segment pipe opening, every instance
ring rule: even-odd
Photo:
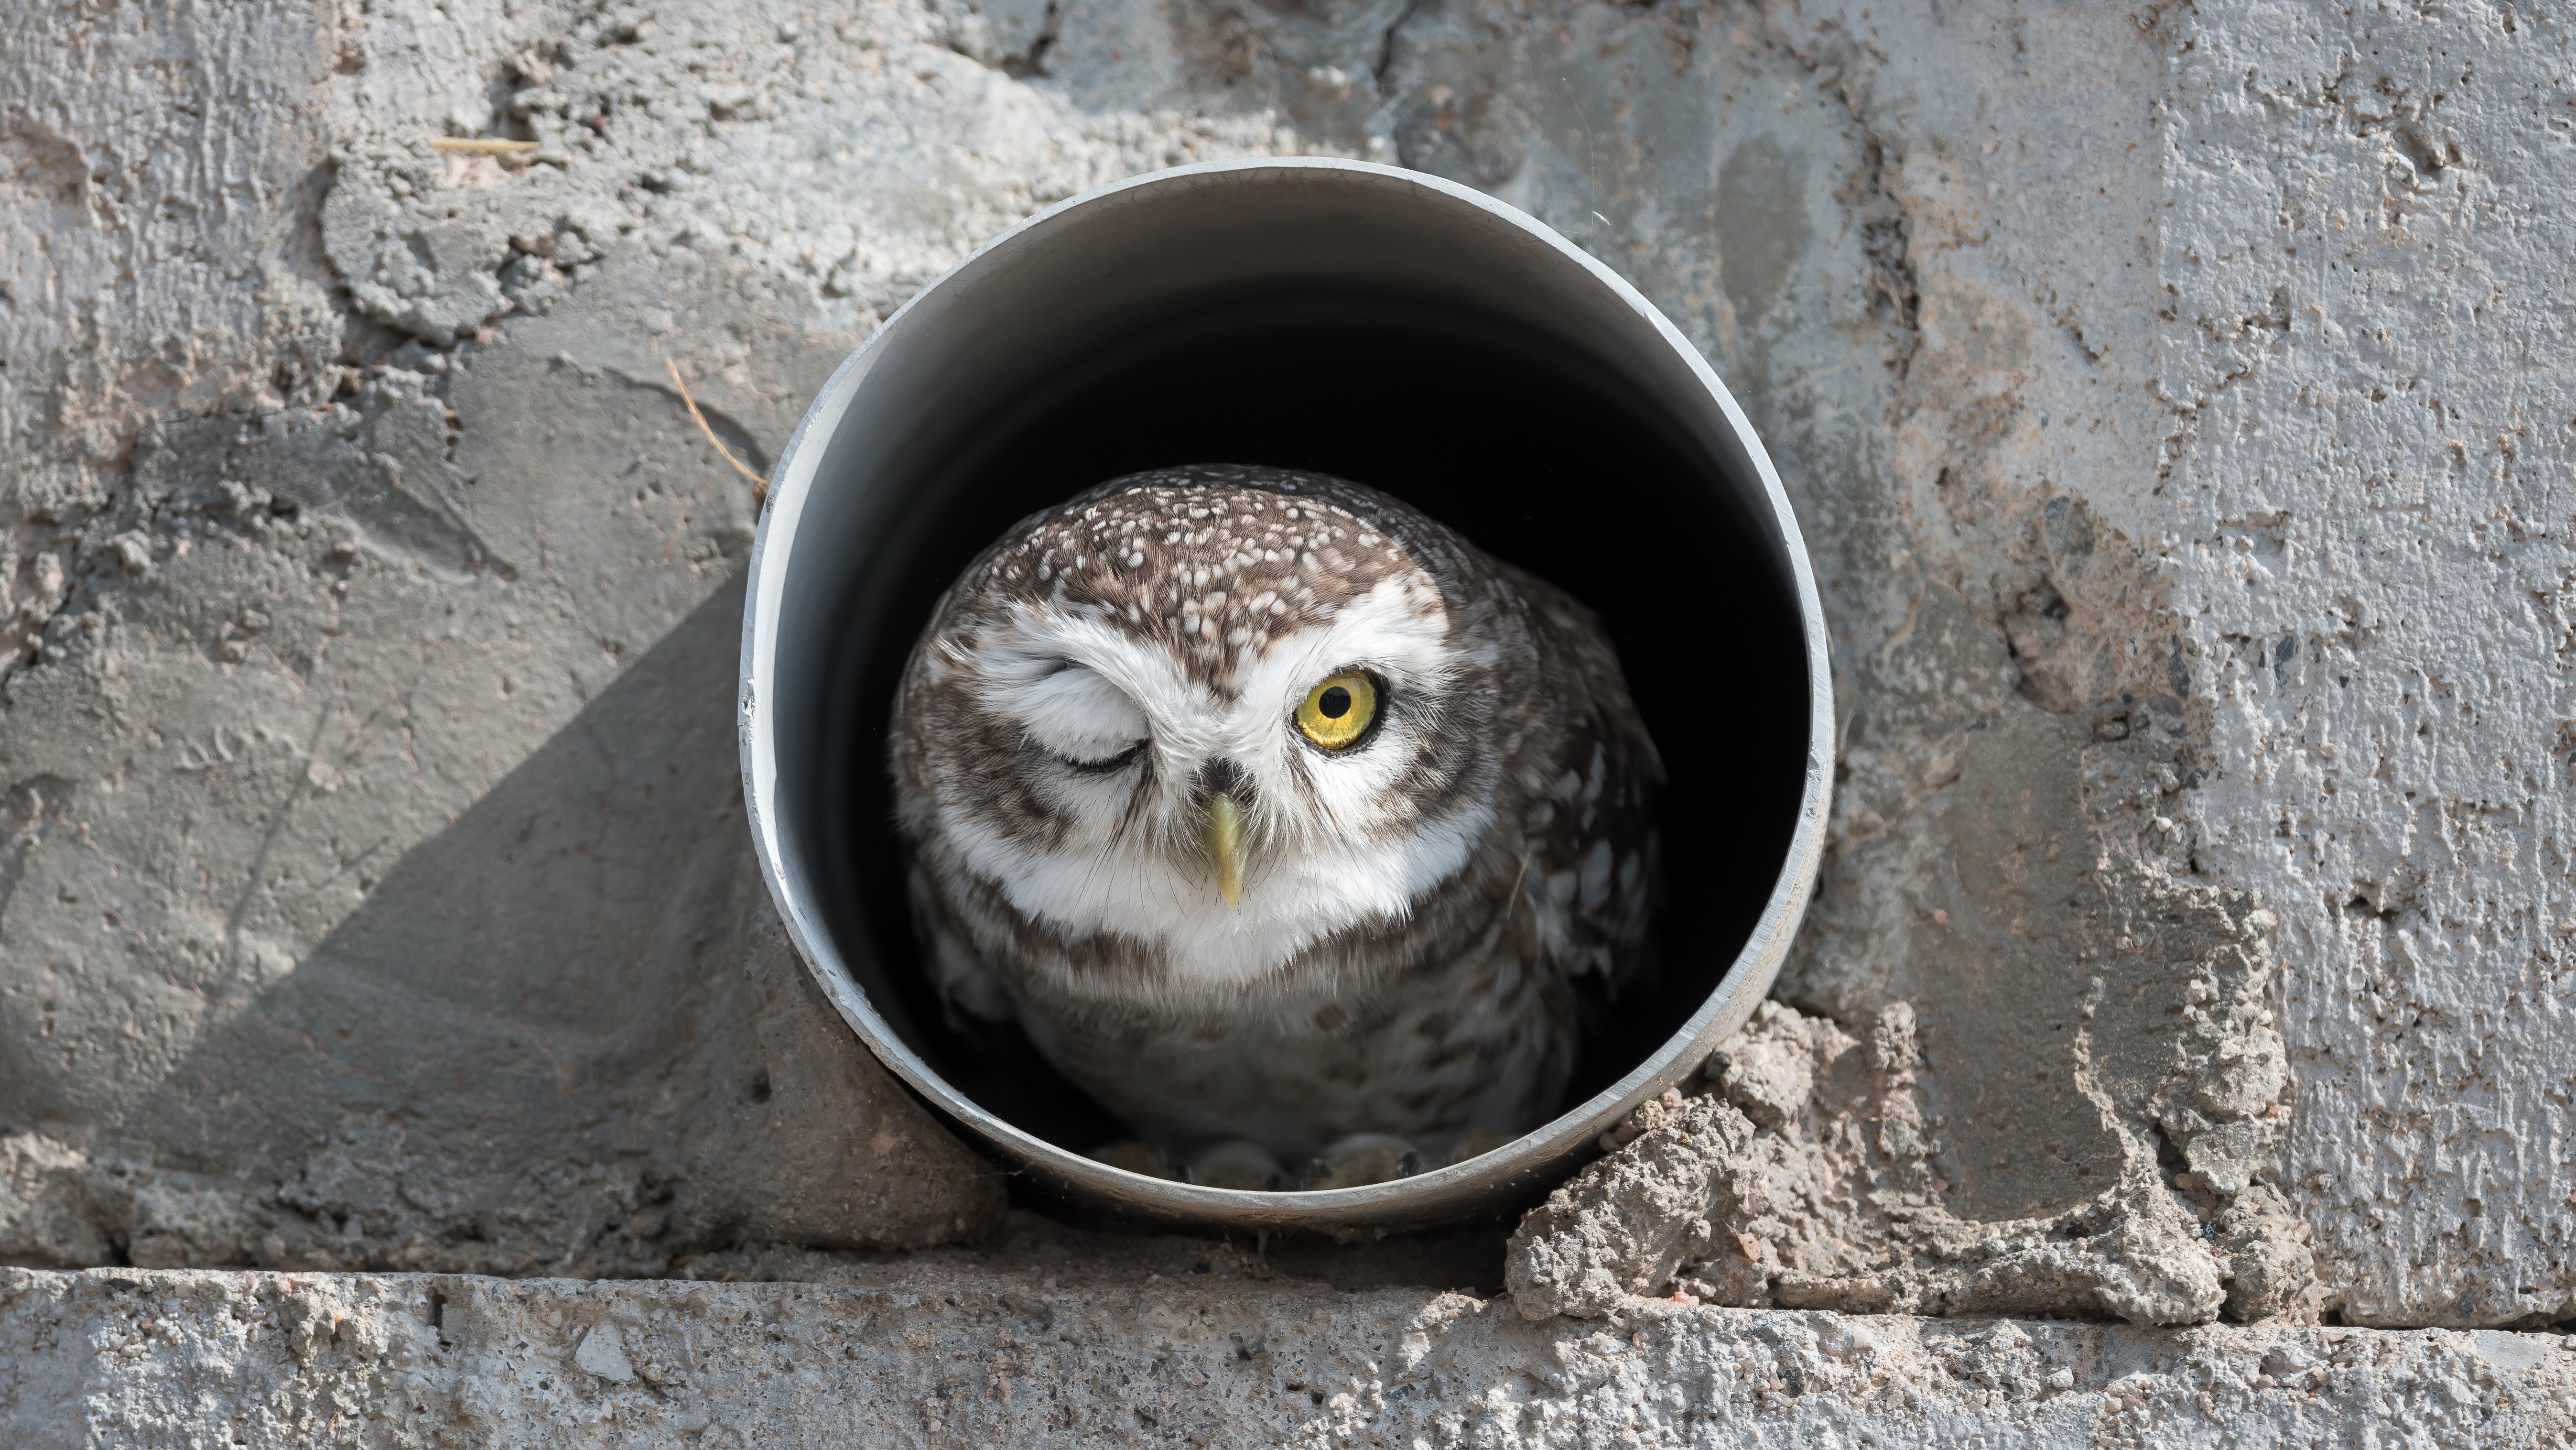
[[[802,861],[820,928],[890,1028],[963,1096],[1026,1131],[1079,1154],[1129,1132],[1059,1077],[1010,1029],[953,1030],[934,998],[912,936],[885,764],[888,709],[907,654],[942,588],[1013,521],[1110,477],[1202,461],[1273,465],[1335,474],[1403,498],[1497,556],[1552,581],[1603,616],[1671,777],[1661,800],[1667,885],[1659,981],[1604,1011],[1563,1106],[1576,1104],[1641,1064],[1709,998],[1751,934],[1788,859],[1805,789],[1810,735],[1807,647],[1795,581],[1758,477],[1714,451],[1636,369],[1546,324],[1416,288],[1305,277],[1197,291],[1022,331],[1041,342],[994,352],[939,384],[937,405],[898,420],[903,436],[870,440],[864,480],[836,434],[812,484],[817,496],[842,489],[845,503],[804,523],[787,606],[809,625],[782,638],[779,677],[808,680],[777,698],[780,832]]]

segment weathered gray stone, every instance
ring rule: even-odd
[[[2565,20],[2497,3],[2404,10],[2258,0],[2205,9],[1724,5],[950,3],[380,6],[339,18],[178,0],[153,10],[28,6],[0,31],[0,1256],[26,1261],[648,1272],[737,1238],[917,1244],[988,1220],[993,1186],[782,982],[755,937],[730,780],[730,622],[753,503],[679,410],[665,366],[676,360],[730,449],[764,465],[829,364],[929,276],[1029,210],[1119,174],[1211,156],[1314,149],[1402,161],[1523,204],[1632,278],[1720,365],[1771,444],[1809,532],[1836,636],[1845,771],[1820,896],[1780,995],[1798,1009],[1723,1090],[1800,1173],[1703,1267],[1726,1297],[1865,1306],[1869,1285],[1942,1286],[1921,1308],[2504,1325],[2576,1315],[2566,995],[2571,337],[2563,291],[2576,103]],[[751,1100],[760,1066],[870,1125],[866,1139],[780,1139],[799,1115]],[[510,133],[539,143],[523,158],[432,153],[429,137]],[[1872,1055],[1902,1010],[1910,1065]]]
[[[2081,770],[2094,819],[2066,842],[2084,858],[2134,856],[2237,892],[2276,917],[2281,974],[2262,1002],[2282,1037],[2293,1109],[2271,1153],[2222,1132],[2210,1167],[2257,1157],[2311,1232],[2330,1305],[2354,1321],[2499,1323],[2576,1311],[2568,1222],[2569,1105],[2544,1069],[2571,1051],[2564,970],[2565,717],[2569,407],[2556,216],[2576,158],[2567,148],[2569,30],[2494,6],[2427,11],[2249,2],[2197,11],[1987,9],[1942,21],[1842,4],[1766,14],[1875,141],[1882,187],[1898,202],[1919,344],[1890,388],[1886,531],[1857,558],[1889,567],[1838,610],[1845,662],[1858,680],[1847,835],[1791,996],[1845,1014],[1892,993],[1925,1009],[1985,974],[1937,942],[1959,871],[2005,842],[1941,839],[1937,823],[1974,781],[1947,775],[1958,730],[1993,712],[1970,673],[1929,668],[1931,641],[1978,639],[1961,618],[2000,623],[2019,692],[2094,734],[2055,753]],[[2044,1042],[2075,1018],[2096,968],[2060,961],[2054,973],[2007,972],[1992,1043]],[[1937,1094],[1957,1103],[2012,1081],[2013,1054],[1980,1055],[1957,1033],[1927,1039]],[[2065,910],[2038,898],[2001,920],[2053,935]],[[2539,355],[2549,382],[2507,383]]]
[[[15,1447],[239,1445],[1259,1445],[1694,1446],[2423,1444],[2539,1448],[2576,1440],[2576,1355],[2554,1334],[2216,1327],[2162,1332],[2092,1324],[1908,1318],[1636,1304],[1615,1323],[1527,1320],[1502,1299],[1381,1283],[1342,1289],[1277,1273],[1247,1248],[1183,1240],[1070,1242],[1060,1231],[1018,1230],[981,1255],[807,1267],[803,1283],[506,1281],[462,1276],[0,1271],[0,1438]]]

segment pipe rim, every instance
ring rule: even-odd
[[[798,954],[846,1024],[914,1093],[1022,1168],[1034,1170],[1058,1190],[1123,1214],[1173,1223],[1270,1229],[1412,1227],[1461,1218],[1571,1173],[1592,1141],[1643,1103],[1695,1076],[1720,1039],[1748,1018],[1776,977],[1814,889],[1830,804],[1835,742],[1830,644],[1814,573],[1793,508],[1756,430],[1712,367],[1656,306],[1619,275],[1528,213],[1447,179],[1364,161],[1296,156],[1199,163],[1128,177],[1056,203],[988,240],[905,301],[839,366],[814,399],[773,467],[747,574],[737,720],[745,805],[764,886]],[[1810,730],[1799,810],[1775,883],[1747,940],[1701,1005],[1647,1058],[1606,1088],[1498,1149],[1412,1177],[1350,1188],[1307,1191],[1239,1191],[1151,1177],[1108,1166],[1035,1135],[985,1109],[941,1078],[880,1016],[785,869],[776,812],[775,720],[764,707],[776,653],[780,598],[795,529],[832,436],[875,356],[915,310],[982,260],[1073,214],[1142,192],[1241,175],[1288,172],[1351,172],[1418,188],[1518,230],[1587,273],[1683,362],[1752,463],[1785,555],[1805,643]]]

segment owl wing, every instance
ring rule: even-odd
[[[969,924],[960,918],[959,911],[973,909],[974,903],[953,901],[918,858],[909,871],[908,883],[917,939],[923,944],[928,972],[938,994],[949,1027],[967,1031],[970,1019],[1007,1023],[1017,1015],[1001,979],[975,945]]]
[[[1610,994],[1652,976],[1654,965],[1653,922],[1663,894],[1654,795],[1665,779],[1662,761],[1629,695],[1612,645],[1594,616],[1552,586],[1505,566],[1529,606],[1544,700],[1565,724],[1519,773],[1533,787],[1524,817],[1525,847],[1519,894],[1529,907],[1531,956],[1569,978],[1593,977]]]

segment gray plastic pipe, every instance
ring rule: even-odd
[[[1195,165],[1125,180],[1059,204],[1002,234],[915,296],[834,373],[779,459],[754,551],[742,638],[738,736],[748,815],[767,889],[805,961],[849,1027],[922,1099],[1040,1188],[1087,1206],[1166,1225],[1361,1231],[1425,1225],[1526,1202],[1563,1177],[1635,1106],[1688,1079],[1769,990],[1814,886],[1833,775],[1831,678],[1825,624],[1800,532],[1769,458],[1742,411],[1698,352],[1629,284],[1528,214],[1436,177],[1339,159],[1283,159]],[[884,565],[889,505],[937,472],[936,450],[1032,381],[1032,368],[1072,366],[1197,298],[1254,288],[1399,296],[1467,308],[1584,354],[1687,436],[1765,529],[1803,632],[1807,740],[1803,794],[1756,927],[1712,993],[1653,1053],[1588,1100],[1497,1151],[1404,1180],[1319,1192],[1253,1192],[1189,1185],[1114,1169],[1017,1127],[946,1083],[896,1029],[852,965],[867,943],[836,938],[825,902],[845,887],[816,843],[829,830],[831,753],[855,748],[823,723],[846,646],[849,573]]]

